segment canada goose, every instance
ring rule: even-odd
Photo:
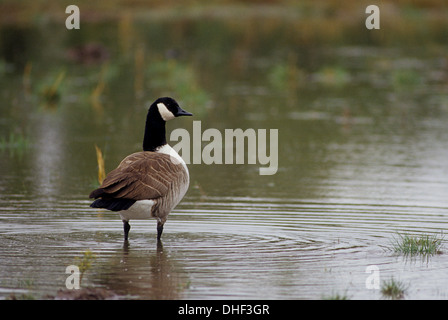
[[[157,219],[157,240],[160,240],[167,217],[171,211],[183,198],[189,186],[189,173],[186,164],[176,151],[169,146],[166,141],[165,125],[167,121],[179,116],[192,116],[192,114],[180,108],[175,100],[167,97],[157,99],[150,107],[147,116],[143,144],[143,151],[131,154],[121,161],[118,167],[108,174],[99,188],[91,192],[89,197],[97,199],[90,206],[94,208],[104,208],[119,213],[123,222],[124,230],[124,239],[127,241],[130,228],[129,219],[146,219],[153,218]]]

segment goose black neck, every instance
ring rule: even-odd
[[[158,148],[166,144],[166,137],[165,122],[158,113],[154,112],[150,109],[148,112],[145,129],[144,139],[143,144],[143,151],[154,151]]]

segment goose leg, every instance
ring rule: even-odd
[[[160,241],[163,230],[163,227],[164,223],[159,220],[158,219],[157,226],[157,240]]]
[[[124,235],[124,240],[127,241],[128,239],[128,237],[129,231],[131,227],[128,221],[124,220],[123,219]]]

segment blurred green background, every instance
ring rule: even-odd
[[[336,120],[351,129],[349,139],[359,137],[351,122],[374,121],[372,126],[363,125],[365,137],[373,137],[368,128],[382,128],[384,134],[389,134],[388,122],[405,123],[422,116],[443,117],[447,99],[447,58],[446,45],[448,37],[447,5],[442,1],[379,1],[381,30],[367,30],[365,26],[367,1],[116,1],[4,1],[0,3],[0,85],[2,121],[0,132],[2,150],[11,154],[39,144],[34,141],[40,131],[49,129],[46,125],[34,127],[43,109],[57,114],[52,119],[67,133],[54,135],[67,140],[60,146],[71,145],[70,150],[60,150],[61,154],[73,153],[78,171],[92,176],[96,164],[93,144],[99,144],[107,156],[106,167],[109,172],[123,155],[140,148],[146,104],[163,95],[171,95],[195,115],[195,120],[204,120],[202,128],[280,128],[280,163],[294,168],[294,179],[300,179],[316,161],[313,140],[327,144],[338,136],[325,120]],[[82,27],[78,30],[67,30],[65,9],[70,4],[79,5]],[[292,176],[281,177],[282,170],[273,178],[280,196],[292,189],[286,183]],[[258,177],[245,172],[254,185],[267,184]],[[204,165],[200,170],[216,170]],[[328,148],[320,146],[319,153]],[[326,123],[325,128],[315,123]]]

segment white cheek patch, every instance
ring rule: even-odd
[[[160,114],[163,120],[166,121],[170,120],[175,118],[175,117],[172,112],[168,110],[164,103],[158,103],[157,106]]]

